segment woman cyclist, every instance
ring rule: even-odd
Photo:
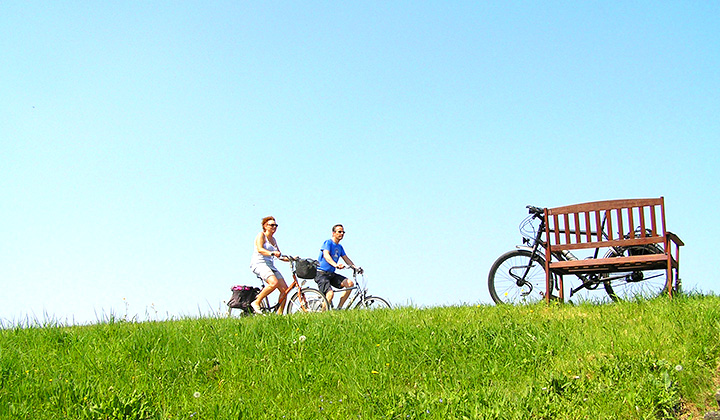
[[[274,258],[277,257],[284,261],[288,260],[280,258],[281,254],[274,236],[278,226],[273,216],[268,216],[263,218],[261,223],[263,231],[258,234],[255,240],[254,249],[251,261],[251,269],[255,275],[262,279],[266,285],[251,304],[253,311],[258,314],[262,313],[260,307],[262,300],[276,289],[280,292],[277,313],[281,315],[284,311],[286,295],[288,287],[282,275],[274,265]]]

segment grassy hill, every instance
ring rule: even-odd
[[[676,298],[603,305],[475,306],[342,312],[287,316],[248,317],[239,319],[211,318],[137,323],[111,320],[97,325],[73,327],[55,326],[0,329],[0,419],[522,419],[701,418],[707,409],[718,409],[712,396],[720,384],[720,297],[695,295]]]

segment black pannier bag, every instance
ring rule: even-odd
[[[226,304],[231,308],[240,309],[247,313],[251,313],[252,309],[250,305],[256,298],[260,291],[260,289],[256,287],[242,285],[238,285],[231,288],[233,293],[231,298]]]
[[[301,278],[306,279],[314,279],[316,275],[318,262],[312,259],[299,259],[296,264],[296,275]]]

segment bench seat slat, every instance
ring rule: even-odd
[[[629,271],[636,270],[667,269],[667,257],[663,254],[651,254],[651,255],[590,259],[568,261],[550,262],[550,269],[560,274],[587,273],[603,273]],[[676,268],[677,262],[672,258],[672,266]]]

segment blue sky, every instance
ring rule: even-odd
[[[720,205],[715,189],[720,151],[720,3],[700,1],[600,2],[242,2],[11,1],[0,4],[0,198],[0,321],[6,324],[51,320],[70,323],[96,322],[112,314],[141,320],[209,314],[222,308],[232,285],[256,283],[248,265],[261,217],[274,214],[280,226],[276,237],[283,252],[315,258],[334,223],[343,223],[348,233],[342,242],[351,258],[366,269],[370,291],[398,304],[424,306],[490,303],[486,277],[494,259],[520,242],[518,227],[528,204],[546,207],[617,198],[665,196],[668,227],[686,242],[681,251],[681,275],[686,289],[717,293],[720,287],[713,272],[715,239],[720,236],[713,214]]]

